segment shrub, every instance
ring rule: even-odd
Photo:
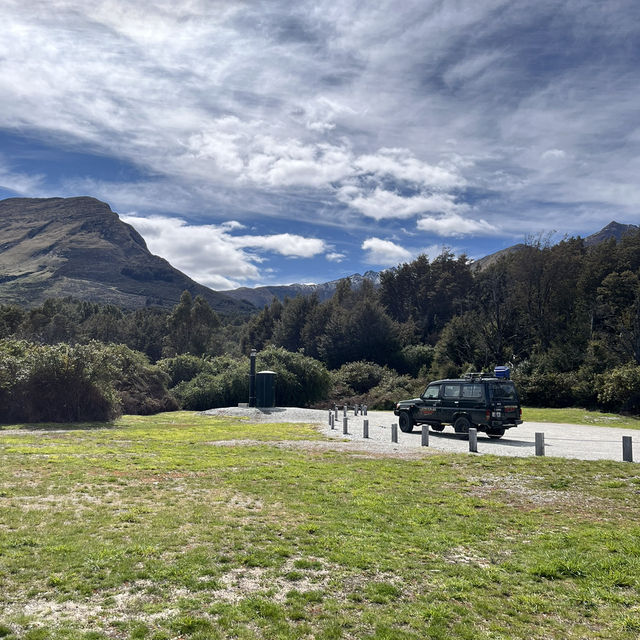
[[[357,393],[345,383],[340,373],[344,370],[351,372],[360,370],[361,366],[351,367],[345,364],[341,369],[334,373],[334,386],[331,393],[330,404],[366,404],[370,409],[385,410],[393,409],[398,400],[417,396],[424,390],[425,384],[422,380],[406,375],[400,375],[395,371],[387,367],[381,367],[381,377],[378,383],[361,393]],[[356,365],[369,364],[371,363],[350,363]],[[361,368],[366,371],[367,367]]]
[[[413,378],[407,375],[400,376],[394,372],[382,379],[381,383],[369,391],[365,404],[372,409],[383,410],[389,410],[393,409],[399,400],[416,397],[424,390],[425,384],[421,381]]]
[[[277,373],[276,384],[276,404],[283,406],[309,406],[316,402],[327,399],[331,383],[331,377],[325,366],[319,361],[298,352],[289,352],[284,349],[270,346],[259,353],[257,363],[261,369],[272,370]]]
[[[598,395],[598,401],[606,408],[635,413],[640,413],[640,366],[630,363],[615,368],[596,377],[596,384]]]
[[[167,390],[168,377],[158,368],[149,364],[147,357],[122,345],[106,345],[96,342],[73,346],[64,344],[44,345],[9,340],[0,342],[0,421],[44,422],[108,421],[119,415],[123,410],[129,413],[149,413],[177,408],[177,404]]]
[[[105,421],[114,418],[119,412],[119,400],[113,384],[116,371],[104,357],[100,347],[95,343],[73,347],[62,344],[51,346],[34,344],[21,341],[3,341],[0,345],[2,404],[0,408],[0,419],[6,421],[43,422]]]
[[[393,366],[400,374],[407,374],[414,377],[419,376],[422,372],[429,371],[433,363],[435,352],[433,345],[408,345],[403,348],[397,358],[397,363],[394,359]]]
[[[334,386],[341,386],[347,389],[353,390],[354,394],[360,394],[365,393],[380,383],[385,375],[385,368],[377,364],[364,361],[358,361],[345,364],[332,374]]]
[[[189,354],[183,354],[173,357],[160,360],[156,364],[169,376],[169,386],[173,387],[184,381],[190,381],[207,367],[207,362],[203,358]]]
[[[164,411],[172,411],[178,408],[177,400],[168,392],[169,377],[160,367],[150,364],[146,356],[123,345],[105,345],[103,349],[104,355],[116,375],[113,384],[119,398],[120,408],[123,413],[148,415]]]
[[[574,374],[543,371],[537,369],[529,373],[514,372],[513,378],[518,390],[520,401],[524,404],[535,407],[566,407],[575,404],[574,389],[576,382]]]
[[[192,410],[206,410],[211,408],[231,406],[248,400],[249,392],[249,362],[247,358],[235,359],[228,356],[220,356],[208,361],[203,361],[202,371],[189,380],[185,380],[177,384],[172,391],[182,408]]]

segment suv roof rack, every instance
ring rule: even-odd
[[[492,378],[496,377],[494,373],[486,372],[469,372],[464,375],[464,379],[474,380]]]

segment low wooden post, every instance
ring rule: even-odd
[[[477,428],[469,428],[469,451],[477,453],[478,449],[477,448]]]
[[[367,405],[363,405],[363,415],[367,416]]]
[[[535,456],[545,456],[545,450],[544,433],[540,432],[535,432]]]
[[[424,446],[429,446],[429,425],[427,424],[423,424],[422,427],[422,432],[421,445]]]
[[[338,404],[334,405],[334,409],[335,419],[336,421],[338,418]]]
[[[391,425],[391,440],[394,444],[398,442],[398,425],[394,423],[394,424]]]
[[[369,423],[368,419],[364,419],[363,424],[363,438],[368,439],[369,437]]]
[[[347,416],[348,406],[345,404],[343,408],[343,417],[345,417]]]
[[[330,426],[331,424],[332,418],[333,414],[334,413],[330,410],[328,414],[328,422]]]
[[[330,428],[333,430],[335,430],[335,421],[333,413],[331,413],[330,418]]]
[[[343,417],[343,434],[348,434],[348,419],[345,415],[345,417]]]
[[[632,441],[632,436],[622,436],[623,461],[628,462],[633,462]]]

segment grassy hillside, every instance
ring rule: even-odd
[[[11,427],[0,430],[0,637],[37,639],[54,638],[325,638],[417,639],[422,638],[574,638],[636,638],[640,632],[640,481],[637,465],[544,458],[522,459],[416,452],[409,457],[383,457],[340,449],[340,443],[326,443],[311,427],[300,425],[255,425],[183,412],[150,417],[126,417],[107,427],[87,425],[65,431]]]

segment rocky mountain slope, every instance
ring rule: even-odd
[[[70,198],[11,198],[0,201],[0,303],[39,305],[47,298],[72,296],[80,299],[115,304],[129,309],[152,305],[170,307],[176,304],[185,289],[195,295],[202,295],[216,311],[223,313],[251,312],[252,306],[200,285],[159,257],[150,253],[143,238],[130,226],[121,221],[108,205],[90,197]]]

